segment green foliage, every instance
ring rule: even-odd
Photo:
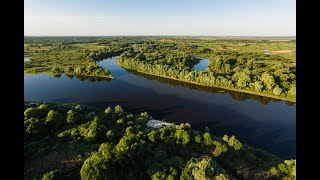
[[[54,125],[58,127],[62,125],[64,122],[63,116],[58,112],[54,110],[50,110],[47,115],[45,122],[45,124],[52,125]]]
[[[113,112],[106,113],[97,109],[82,105],[68,104],[46,103],[40,108],[40,104],[25,103],[25,109],[38,107],[40,114],[48,111],[47,116],[43,115],[39,118],[24,116],[24,136],[25,175],[26,179],[70,179],[200,179],[247,179],[252,176],[256,179],[284,178],[295,179],[295,161],[286,161],[282,162],[276,157],[242,144],[233,136],[224,136],[221,143],[218,137],[213,136],[208,132],[204,133],[192,129],[190,124],[184,123],[174,126],[169,126],[156,129],[151,129],[146,126],[146,113],[140,114],[129,114],[119,108],[117,113]],[[106,115],[110,113],[115,114],[122,113],[121,126],[114,120],[106,121]],[[69,112],[77,113],[82,122],[78,121],[72,123],[72,115],[67,121]],[[230,151],[226,146],[230,146],[237,150],[241,149],[241,151]],[[36,166],[32,164],[42,164],[45,166]],[[61,169],[52,171],[58,167]]]
[[[25,130],[25,134],[26,133],[30,135],[37,135],[42,133],[46,130],[45,129],[43,122],[36,118],[31,118],[24,121]]]
[[[273,76],[269,73],[267,72],[263,72],[265,73],[262,73],[261,77],[261,81],[264,83],[267,88],[267,89],[272,90],[275,85],[275,81]]]
[[[201,142],[202,144],[202,136],[201,138],[200,134],[197,134],[194,139],[195,142],[200,144]]]
[[[118,119],[117,122],[119,124],[124,124],[124,120],[122,119]]]
[[[218,143],[217,141],[216,146],[213,152],[212,153],[214,157],[218,157],[220,155],[225,152],[227,152],[227,147],[219,142]]]
[[[199,47],[200,40],[186,40],[176,39],[172,42],[160,43],[158,39],[152,39],[152,44],[144,43],[134,45],[134,51],[129,50],[121,54],[117,62],[124,67],[144,73],[152,74],[156,76],[173,78],[177,80],[200,84],[207,86],[213,86],[244,90],[255,93],[272,95],[286,97],[292,100],[295,96],[290,96],[286,93],[290,90],[291,86],[295,86],[295,56],[291,54],[287,56],[280,54],[264,55],[258,47],[266,42],[252,41],[251,50],[236,41],[224,42],[208,41],[206,46],[216,47],[217,45],[225,47],[223,51],[216,48],[212,51],[201,51],[204,49]],[[209,68],[204,71],[198,71],[192,70],[192,66],[198,62],[197,56],[206,57],[210,59]],[[275,95],[273,89],[277,86],[283,91],[279,95]],[[274,44],[273,48],[280,48],[287,45],[282,42],[280,47],[279,44]],[[233,49],[238,49],[241,51],[236,51]],[[258,48],[253,51],[252,48]],[[276,93],[278,94],[278,87]]]
[[[288,96],[295,97],[296,95],[296,87],[294,86],[291,88],[290,89],[288,92]]]
[[[159,137],[159,134],[154,130],[151,131],[151,132],[147,134],[148,138],[151,142],[155,142]]]
[[[116,172],[113,172],[112,167],[110,163],[110,160],[111,156],[103,156],[103,155],[99,153],[95,153],[95,154],[86,160],[85,161],[80,171],[81,179],[86,180],[91,180],[108,179],[112,179],[116,176]]]
[[[35,108],[29,107],[31,108],[27,108],[24,112],[24,116],[29,117],[36,117],[34,118],[39,117],[40,113],[39,115],[39,110],[36,108]]]
[[[281,94],[282,90],[282,89],[278,87],[280,86],[277,86],[273,89],[273,93],[278,96],[279,95]]]
[[[150,118],[150,114],[149,116],[148,112],[142,112],[140,115],[141,117]]]
[[[192,158],[189,160],[184,168],[180,178],[181,180],[198,179],[208,180],[213,179],[225,177],[227,180],[229,176],[225,171],[225,170],[220,167],[217,163],[210,158],[209,157],[205,157],[203,158]]]
[[[122,116],[124,112],[124,111],[120,105],[117,105],[114,109],[114,114],[115,112],[118,116]]]
[[[110,139],[110,141],[113,140],[114,136],[115,136],[113,130],[108,130],[106,134],[106,135],[109,141]]]
[[[185,145],[189,143],[190,141],[190,137],[187,131],[186,131],[182,129],[177,129],[174,135],[176,139],[176,143],[178,144],[182,144]]]
[[[98,116],[96,117],[95,117],[93,121],[92,120],[89,126],[87,135],[84,137],[89,141],[97,141],[100,137],[101,139],[106,132],[106,129],[105,124],[104,126]]]
[[[223,138],[224,141],[228,142],[228,144],[229,146],[234,148],[236,150],[240,150],[242,147],[242,143],[236,139],[234,135],[232,135],[229,139],[227,135],[224,135]]]
[[[212,144],[212,140],[211,135],[209,132],[205,132],[207,133],[204,133],[203,138],[204,138],[203,143],[206,145],[211,145]]]
[[[75,119],[75,112],[73,110],[69,110],[67,113],[67,123],[74,123],[78,120]]]
[[[62,174],[61,176],[61,171],[58,169],[55,170],[47,172],[44,174],[43,173],[42,180],[56,180],[63,179]]]
[[[294,41],[287,41],[279,42],[266,40],[240,40],[189,38],[147,37],[131,37],[67,38],[69,37],[59,38],[25,37],[25,55],[31,57],[31,61],[25,62],[24,67],[25,73],[40,73],[59,74],[64,73],[70,75],[105,77],[109,78],[112,77],[109,70],[100,67],[95,63],[103,58],[115,55],[120,55],[120,58],[116,61],[120,64],[131,69],[155,75],[173,78],[178,80],[201,84],[207,86],[216,86],[244,90],[255,93],[259,93],[284,97],[291,99],[295,99],[294,89],[289,93],[292,87],[296,85],[296,60],[295,53],[296,45]],[[194,57],[204,57],[210,59],[209,68],[204,71],[197,71],[191,69],[200,60]],[[283,91],[278,95],[276,95],[279,91],[274,94],[273,90],[277,85]],[[267,49],[271,51],[271,55],[266,55],[262,49]],[[280,50],[288,51],[281,53],[276,53]]]
[[[61,73],[62,72],[60,68],[58,67],[53,67],[52,70],[53,73]]]
[[[112,108],[109,106],[105,111],[105,113],[110,114],[113,112]]]
[[[296,178],[296,160],[285,160],[284,163],[280,163],[277,167],[272,167],[269,172],[274,176],[277,176],[283,179],[290,179],[295,180]]]

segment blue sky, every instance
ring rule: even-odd
[[[198,35],[221,36],[296,36],[296,4],[295,0],[25,0],[24,11],[24,34],[27,35],[131,35]]]

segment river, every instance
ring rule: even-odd
[[[296,104],[278,100],[240,93],[222,90],[215,88],[208,88],[156,77],[135,72],[122,68],[115,61],[117,57],[113,57],[96,62],[104,68],[108,68],[115,77],[114,79],[76,77],[63,75],[54,77],[54,76],[43,74],[34,75],[30,74],[24,74],[24,93],[25,101],[49,101],[78,103],[90,105],[103,109],[109,106],[121,105],[127,111],[135,113],[146,111],[150,112],[154,118],[176,123],[188,122],[196,129],[203,130],[208,126],[213,134],[220,136],[226,134],[230,135],[234,134],[241,142],[260,148],[286,159],[292,158],[296,159]]]

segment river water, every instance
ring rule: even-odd
[[[188,122],[196,129],[203,130],[208,126],[213,134],[220,136],[226,134],[230,135],[234,134],[241,142],[260,148],[286,159],[291,158],[296,158],[296,104],[278,100],[213,88],[208,88],[156,77],[135,72],[122,68],[115,61],[117,57],[112,57],[101,61],[97,63],[104,68],[108,68],[116,78],[110,79],[98,78],[70,77],[63,75],[54,77],[54,76],[42,74],[36,75],[24,74],[24,95],[25,101],[49,101],[78,103],[90,105],[103,109],[109,106],[121,105],[127,111],[134,113],[149,111],[154,118],[176,123]]]
[[[207,67],[208,69],[208,66],[210,62],[210,60],[208,59],[203,59],[199,60],[199,62],[195,65],[194,65],[192,69],[195,70],[200,71],[204,71]]]

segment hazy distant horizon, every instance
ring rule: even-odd
[[[296,36],[296,4],[295,0],[283,0],[279,1],[275,0],[262,1],[242,0],[229,0],[225,1],[219,0],[164,0],[160,1],[140,0],[93,0],[89,1],[85,0],[24,0],[24,34],[27,36],[269,36]]]
[[[296,38],[296,36],[217,36],[193,35],[24,35],[24,37],[201,37],[220,38]]]

